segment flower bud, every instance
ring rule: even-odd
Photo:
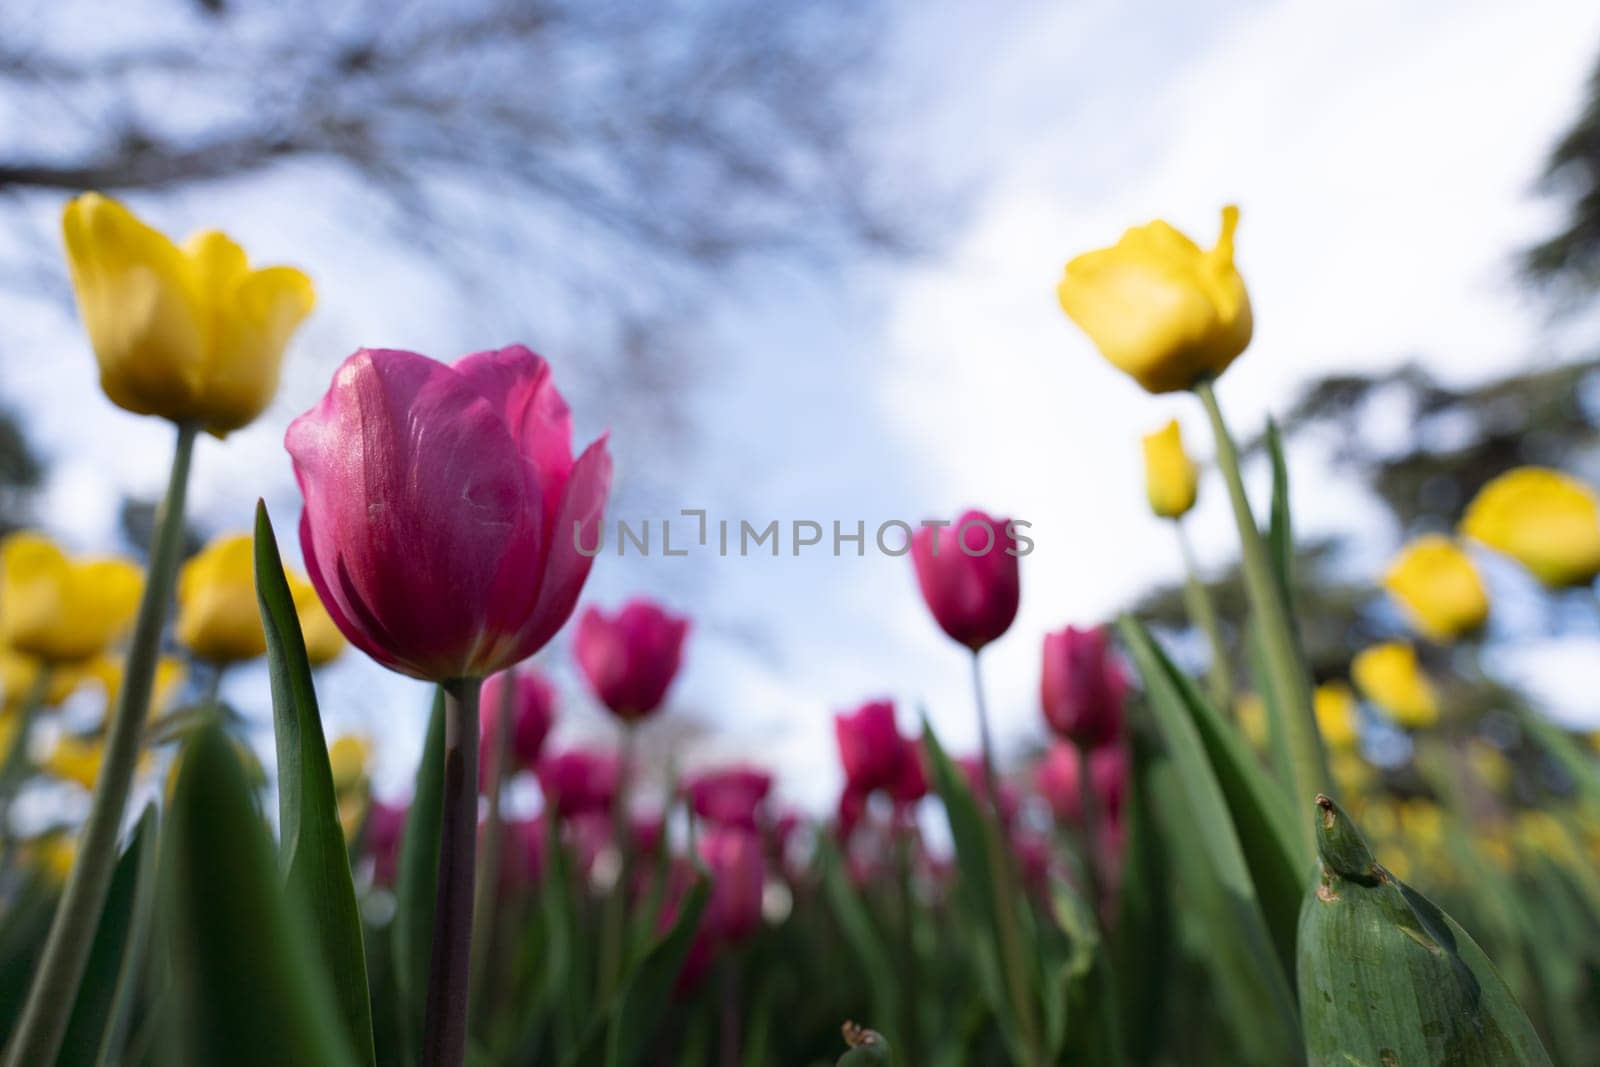
[[[1172,420],[1163,429],[1142,437],[1145,466],[1147,495],[1152,510],[1157,516],[1172,519],[1180,518],[1194,506],[1197,497],[1198,473],[1195,465],[1184,449],[1179,422]]]
[[[1384,586],[1400,603],[1421,635],[1440,642],[1448,642],[1477,630],[1488,617],[1489,603],[1482,582],[1470,557],[1447,537],[1429,534],[1413,541],[1397,556],[1384,577]]]
[[[952,524],[921,527],[913,538],[910,550],[922,595],[937,624],[954,640],[975,652],[1004,634],[1014,621],[1019,606],[1020,588],[1017,545],[1011,520],[991,517],[978,510],[967,510]]]
[[[681,665],[683,647],[690,625],[688,619],[672,615],[652,601],[637,598],[624,605],[616,614],[608,616],[592,606],[579,619],[575,649],[580,668],[599,701],[623,721],[636,721],[658,710]]]

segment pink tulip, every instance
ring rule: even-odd
[[[982,809],[990,806],[987,778],[982,759],[978,757],[957,757],[953,761],[966,779],[969,790]],[[999,795],[995,808],[1002,822],[1008,825],[1013,822],[1021,807],[1021,798],[1015,786],[1001,778],[996,785]]]
[[[1112,653],[1109,633],[1103,626],[1084,630],[1071,626],[1044,636],[1041,702],[1046,722],[1057,735],[1087,749],[1113,741],[1121,732],[1127,681]]]
[[[847,844],[866,815],[868,795],[847,785],[839,797],[835,826],[838,839]]]
[[[380,663],[403,674],[434,681],[486,676],[531,656],[554,636],[574,610],[593,559],[578,548],[595,544],[612,473],[603,437],[572,461],[570,415],[543,359],[521,345],[466,356],[452,367],[407,351],[361,349],[344,361],[322,401],[290,424],[285,440],[304,500],[300,536],[306,567],[323,604],[347,639]]]
[[[393,884],[397,869],[400,848],[403,838],[408,809],[403,806],[395,806],[373,801],[366,818],[364,832],[366,850],[373,862],[373,878],[375,885],[386,886]]]
[[[920,528],[912,540],[911,553],[922,595],[939,626],[954,640],[975,652],[1005,633],[1017,615],[1020,591],[1017,545],[1010,519],[992,518],[979,510],[967,510],[950,526]]]
[[[767,772],[751,767],[734,767],[699,775],[688,783],[686,790],[690,805],[695,815],[714,825],[754,831],[757,827],[760,809],[773,784],[772,776]]]
[[[701,838],[697,852],[714,880],[704,919],[706,932],[723,943],[739,943],[760,929],[762,916],[762,903],[765,875],[765,862],[759,837],[749,831],[728,827],[714,827]]]
[[[547,831],[544,817],[538,817],[508,821],[505,825],[505,858],[501,871],[502,889],[512,889],[537,884],[543,873]]]
[[[482,685],[479,705],[481,725],[480,732],[481,751],[479,765],[481,775],[488,775],[495,734],[493,723],[503,710],[509,710],[505,750],[507,762],[501,769],[503,776],[508,777],[517,770],[536,766],[555,716],[555,690],[547,679],[534,669],[504,671],[491,676]],[[505,708],[509,696],[510,708]]]
[[[899,772],[889,787],[889,792],[898,807],[905,808],[915,804],[928,794],[929,787],[921,742],[910,739],[904,739],[904,754]]]
[[[610,754],[578,749],[574,749],[554,755],[546,755],[539,761],[538,774],[548,807],[559,818],[568,819],[586,815],[611,812],[619,785],[621,769],[619,760]]]
[[[1056,819],[1065,825],[1080,822],[1082,807],[1081,777],[1083,760],[1078,749],[1069,742],[1056,741],[1035,770],[1035,781],[1040,793],[1048,803]],[[1127,753],[1124,745],[1110,744],[1091,750],[1088,759],[1089,770],[1100,820],[1116,820],[1120,815],[1127,778]]]
[[[858,792],[867,793],[881,789],[889,789],[900,777],[905,760],[905,744],[897,729],[894,704],[886,700],[876,700],[864,704],[855,711],[836,715],[833,723],[842,766],[848,785]]]
[[[635,598],[610,617],[591,606],[579,618],[575,650],[578,663],[598,700],[625,722],[639,720],[657,710],[680,667],[683,644],[689,629],[688,619],[671,615],[652,601]]]

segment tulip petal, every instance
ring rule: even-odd
[[[588,549],[598,545],[603,514],[612,478],[612,461],[607,448],[608,436],[603,434],[580,455],[566,484],[556,522],[548,546],[537,602],[523,629],[517,659],[525,658],[546,645],[571,615],[593,562],[593,555],[579,552],[579,544]]]
[[[369,655],[402,672],[435,679],[464,675],[477,663],[495,604],[529,600],[538,572],[508,573],[507,560],[537,559],[537,528],[531,514],[529,475],[500,415],[469,382],[450,368],[413,352],[362,349],[344,362],[322,402],[290,425],[286,441],[306,503],[301,536],[315,586],[334,617],[355,624],[346,634]]]

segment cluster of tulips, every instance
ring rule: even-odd
[[[1022,583],[1013,523],[976,509],[918,531],[909,554],[930,617],[970,659],[979,751],[952,757],[929,727],[876,699],[834,718],[843,786],[835,810],[816,818],[775,803],[773,769],[746,763],[683,774],[640,727],[662,712],[689,638],[689,621],[647,600],[578,612],[612,478],[605,437],[574,455],[570,415],[545,360],[518,344],[441,363],[409,351],[358,349],[284,438],[304,503],[297,530],[307,576],[286,571],[264,506],[253,526],[181,561],[188,465],[201,430],[219,439],[256,419],[274,395],[283,350],[314,303],[311,281],[291,267],[252,268],[239,246],[214,231],[177,246],[109,198],[87,193],[65,209],[67,263],[107,396],[124,410],[173,422],[177,449],[147,564],[73,558],[38,533],[13,534],[0,549],[0,644],[6,712],[0,723],[0,947],[6,1063],[784,1063],[1021,1064],[1158,1062],[1534,1064],[1592,1058],[1599,1035],[1581,1006],[1600,1004],[1600,781],[1591,752],[1532,711],[1513,707],[1517,743],[1475,731],[1402,640],[1361,651],[1343,680],[1310,678],[1297,642],[1287,473],[1275,431],[1267,436],[1275,489],[1265,530],[1254,515],[1213,384],[1252,340],[1251,302],[1233,259],[1236,208],[1209,251],[1158,221],[1067,264],[1060,304],[1106,358],[1151,393],[1192,391],[1205,409],[1240,538],[1250,685],[1244,686],[1183,530],[1201,481],[1175,421],[1144,440],[1150,508],[1174,526],[1189,569],[1189,611],[1211,648],[1203,684],[1185,675],[1138,620],[1045,634],[1040,662],[1041,741],[1026,766],[1003,766],[990,735],[981,656],[1014,626]],[[1559,471],[1520,468],[1486,485],[1458,523],[1461,538],[1515,559],[1551,588],[1586,586],[1600,571],[1600,511],[1593,490]],[[324,735],[315,672],[347,648],[430,686],[434,701],[412,795],[402,805],[371,795],[369,738]],[[1461,542],[1431,534],[1408,545],[1382,581],[1428,643],[1468,648],[1490,611],[1483,583]],[[553,748],[558,686],[530,662],[578,614],[569,643],[589,694],[616,722],[614,746]],[[230,666],[265,656],[271,681],[276,780],[262,776],[218,687]],[[24,838],[11,801],[44,776],[93,790],[87,818]],[[1410,758],[1379,767],[1362,755],[1373,714],[1410,735]],[[47,717],[93,687],[104,701],[102,721],[77,733]],[[1513,787],[1517,757],[1559,769],[1540,796]],[[128,810],[138,781],[165,774],[142,814]],[[1570,919],[1553,949],[1534,911]]]

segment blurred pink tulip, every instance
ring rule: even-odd
[[[560,819],[570,819],[585,815],[610,813],[618,790],[621,771],[619,760],[611,754],[579,749],[573,749],[558,754],[543,756],[538,767],[538,775],[548,808]]]
[[[504,671],[491,676],[483,683],[480,695],[480,776],[488,775],[491,764],[491,747],[495,739],[494,720],[504,709],[509,690],[510,705],[505,750],[508,764],[500,769],[504,778],[518,770],[535,767],[554,721],[555,709],[555,690],[543,675],[531,668]]]
[[[702,773],[687,783],[686,791],[691,808],[696,816],[714,825],[749,830],[757,829],[760,809],[773,784],[772,775],[757,768],[743,766]]]
[[[982,758],[969,756],[955,758],[954,762],[963,775],[974,798],[981,807],[989,807],[987,780]],[[1013,822],[1021,807],[1021,797],[1013,784],[1002,779],[997,782],[998,797],[995,806],[1002,822],[1008,825]]]
[[[835,826],[838,839],[842,842],[848,843],[865,816],[867,807],[867,794],[856,790],[847,785],[841,793],[838,802]]]
[[[1047,724],[1058,736],[1089,750],[1120,736],[1127,681],[1112,652],[1109,632],[1103,627],[1085,629],[1069,626],[1044,638],[1041,683],[1041,703]]]
[[[1020,592],[1018,557],[1010,519],[993,518],[978,510],[968,510],[949,526],[920,528],[912,540],[911,553],[922,595],[939,626],[955,641],[976,652],[1008,631],[1017,614]]]
[[[759,836],[746,830],[730,827],[713,827],[700,839],[698,852],[713,880],[712,892],[705,915],[705,931],[722,943],[739,943],[759,930],[762,919],[762,902],[765,878],[765,862]]]
[[[590,606],[579,618],[575,649],[578,664],[598,700],[623,721],[636,721],[657,710],[681,665],[682,648],[690,626],[688,619],[672,615],[651,600],[635,598],[610,617]]]
[[[1082,808],[1081,771],[1083,760],[1079,750],[1069,742],[1057,741],[1050,748],[1035,770],[1035,782],[1040,794],[1048,803],[1056,819],[1063,824],[1071,825],[1080,822]],[[1120,816],[1126,786],[1127,758],[1125,745],[1110,744],[1091,750],[1088,763],[1100,819],[1115,820]]]
[[[547,643],[571,615],[593,560],[577,548],[595,544],[612,476],[604,437],[572,460],[570,414],[543,359],[521,345],[465,356],[452,367],[407,351],[361,349],[343,362],[321,402],[291,423],[285,439],[304,501],[299,533],[306,566],[319,597],[346,638],[376,661],[400,673],[433,681],[486,676],[525,659]]]
[[[375,884],[382,886],[392,885],[396,874],[400,848],[403,837],[408,810],[405,806],[388,805],[374,800],[365,819],[364,833],[366,850],[373,862],[373,879]]]
[[[875,700],[864,704],[853,712],[837,714],[833,721],[841,763],[849,788],[864,794],[880,789],[890,789],[901,775],[905,759],[905,744],[897,729],[894,703],[886,700]]]

